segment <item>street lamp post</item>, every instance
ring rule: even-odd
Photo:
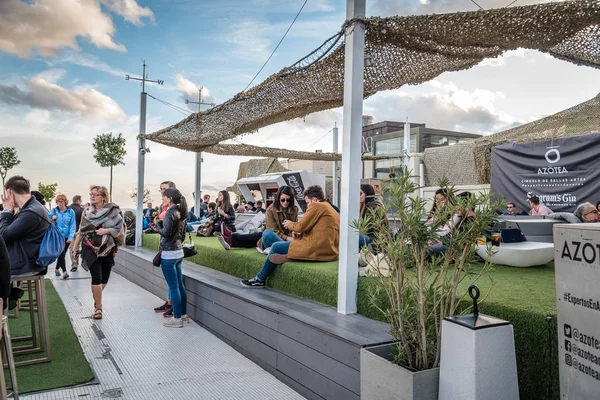
[[[142,78],[136,78],[129,75],[124,76],[126,80],[137,80],[142,82],[142,88],[140,102],[140,118],[138,144],[138,174],[137,197],[136,222],[135,241],[135,247],[141,247],[142,243],[143,215],[144,185],[145,159],[145,154],[150,151],[145,144],[145,140],[140,136],[145,134],[146,124],[146,110],[147,94],[145,91],[145,83],[148,82],[157,83],[161,85],[165,82],[162,80],[155,81],[147,79],[145,59],[143,62],[143,73]]]
[[[194,206],[195,214],[199,216],[200,201],[201,195],[201,173],[202,153],[197,151],[195,159],[195,185]],[[198,112],[201,112],[201,105],[207,105],[213,107],[216,105],[213,103],[206,103],[202,102],[202,93],[203,87],[199,87],[198,101],[191,101],[186,99],[185,102],[187,104],[198,104]]]

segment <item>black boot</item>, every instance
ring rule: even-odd
[[[11,291],[9,297],[9,310],[12,310],[17,307],[18,300],[23,297],[23,296],[25,292],[21,289],[17,287],[11,287]]]

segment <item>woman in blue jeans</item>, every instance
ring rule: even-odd
[[[182,242],[185,236],[188,211],[185,199],[177,189],[169,188],[163,192],[162,199],[163,206],[168,206],[164,219],[157,224],[156,229],[161,236],[160,243],[161,252],[161,268],[168,284],[169,298],[172,302],[173,316],[162,325],[169,327],[179,328],[183,327],[183,322],[190,322],[187,313],[187,294],[184,285],[181,267],[184,256]]]
[[[295,192],[290,186],[281,186],[274,197],[273,202],[266,210],[264,218],[264,222],[266,229],[262,232],[258,232],[246,234],[224,232],[225,234],[219,233],[215,234],[226,251],[236,247],[242,247],[249,248],[256,247],[259,252],[268,254],[268,250],[275,242],[284,241],[292,242],[293,238],[292,232],[283,226],[283,221],[288,220],[294,222],[298,221],[298,209],[295,204]]]

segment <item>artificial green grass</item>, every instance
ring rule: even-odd
[[[17,381],[19,393],[25,393],[46,390],[79,384],[92,380],[94,376],[71,324],[68,314],[62,302],[51,281],[46,280],[46,298],[48,311],[51,351],[51,362],[25,366],[17,367]],[[8,322],[11,337],[31,335],[30,320],[29,312],[20,310],[18,319],[10,317]],[[41,353],[16,356],[15,361],[39,358]],[[7,369],[5,375],[7,386],[11,386]],[[28,342],[13,343],[13,347],[19,345],[27,344]]]
[[[520,268],[497,266],[489,269],[476,283],[484,297],[493,281],[495,285],[488,296],[479,308],[479,312],[510,321],[514,328],[515,343],[519,378],[520,394],[522,399],[538,399],[546,396],[548,385],[552,385],[553,398],[558,399],[558,376],[556,310],[554,271],[552,263],[544,267]],[[267,286],[332,306],[337,304],[337,284],[338,262],[289,262],[277,267],[267,282]],[[187,260],[241,278],[251,278],[262,268],[265,258],[254,249],[235,249],[225,251],[216,238],[193,237],[199,254]],[[384,320],[383,316],[372,306],[371,296],[377,283],[375,278],[358,277],[358,312],[370,318]],[[158,251],[159,235],[151,234],[143,236],[143,246]],[[465,293],[472,281],[466,278],[459,287],[459,293]],[[386,298],[382,293],[376,300],[379,305],[385,304]],[[554,349],[548,350],[548,336],[549,332]],[[549,328],[546,316],[553,318]],[[551,374],[547,373],[549,362],[551,366]]]

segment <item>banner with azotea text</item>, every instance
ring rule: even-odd
[[[584,202],[596,203],[600,198],[600,133],[594,133],[587,135],[523,143],[512,143],[495,146],[492,150],[491,177],[491,191],[505,199],[516,203],[517,212],[529,211],[528,198],[535,195],[547,206],[555,212],[573,212],[576,206]]]

